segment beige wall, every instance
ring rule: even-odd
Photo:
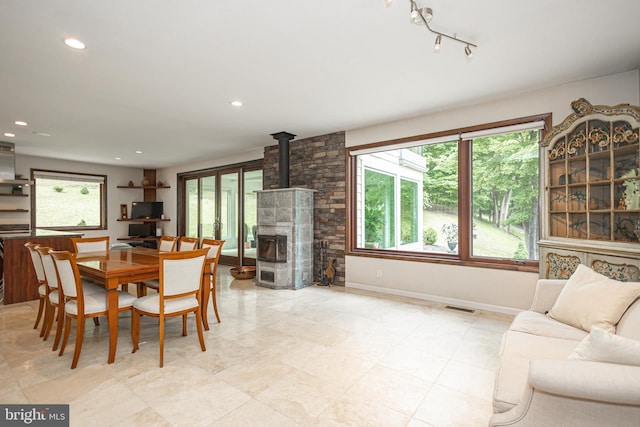
[[[433,299],[449,303],[509,312],[530,307],[538,274],[417,262],[385,260],[357,256],[346,256],[346,285],[391,293]],[[504,99],[492,101],[354,130],[346,132],[346,147],[352,147],[364,144],[423,134],[549,112],[553,113],[553,124],[558,124],[571,112],[570,102],[581,97],[585,98],[593,104],[613,105],[623,103],[640,105],[640,71],[636,71],[574,83],[521,94]],[[377,270],[382,270],[382,278],[377,278]]]

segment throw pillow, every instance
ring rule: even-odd
[[[593,327],[589,335],[583,339],[573,352],[569,355],[569,359],[595,361],[640,366],[640,341],[618,336],[610,333],[598,327]]]
[[[581,264],[568,280],[548,315],[554,319],[589,332],[594,325],[610,332],[615,332],[615,327],[626,310],[640,295],[640,283],[634,282],[620,282],[606,277]]]

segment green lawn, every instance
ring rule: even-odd
[[[83,222],[88,226],[100,226],[100,185],[96,183],[75,183],[67,181],[44,179],[38,179],[36,188],[37,206],[37,225],[41,227],[54,226],[76,226]]]
[[[473,255],[503,258],[512,258],[518,247],[518,243],[522,240],[522,235],[519,237],[499,229],[487,222],[475,220],[475,224],[473,244]],[[447,248],[447,244],[442,233],[441,228],[443,224],[457,223],[457,216],[445,213],[425,210],[423,213],[424,229],[433,228],[438,232],[438,238],[435,245]]]

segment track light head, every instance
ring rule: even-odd
[[[434,50],[435,52],[439,52],[440,50],[441,44],[441,40],[442,38],[440,34],[438,34],[435,41]]]
[[[471,56],[473,55],[469,45],[466,45],[464,49],[464,51],[467,57],[469,58],[473,57]]]

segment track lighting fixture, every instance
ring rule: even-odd
[[[472,57],[471,47],[477,48],[477,45],[465,40],[457,38],[456,33],[452,36],[432,29],[429,24],[433,17],[433,10],[428,7],[419,8],[415,0],[409,0],[410,4],[410,20],[415,24],[422,25],[424,24],[427,30],[436,35],[434,49],[435,53],[439,51],[443,37],[463,44],[465,45],[464,51],[468,59]],[[393,4],[393,0],[384,0],[387,7],[391,6]]]

